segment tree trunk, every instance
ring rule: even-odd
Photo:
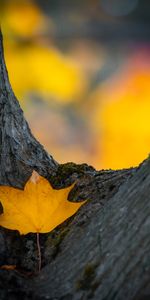
[[[0,185],[9,185],[20,188],[23,188],[25,183],[29,178],[33,170],[34,169],[42,175],[42,176],[49,177],[49,174],[54,175],[57,169],[58,164],[53,160],[52,156],[50,156],[36,140],[31,133],[27,123],[24,118],[23,113],[15,96],[10,85],[4,59],[2,39],[2,35],[0,32],[0,167]]]
[[[71,163],[60,165],[52,158],[36,140],[31,133],[18,102],[12,90],[9,82],[3,55],[2,36],[0,34],[0,185],[8,185],[23,188],[34,169],[41,175],[47,178],[55,188],[60,188],[68,185],[76,180],[76,185],[69,195],[70,201],[78,201],[85,199],[89,199],[85,205],[81,207],[78,213],[48,234],[40,234],[40,240],[42,255],[42,269],[40,273],[36,274],[37,264],[37,258],[36,239],[34,234],[29,234],[21,237],[18,232],[1,228],[0,235],[0,288],[0,300],[27,299],[54,299],[74,300],[87,299],[103,300],[110,299],[120,300],[129,299],[139,300],[150,299],[150,194],[150,158],[146,160],[137,168],[115,171],[108,170],[97,171],[86,164],[78,165]],[[16,269],[8,270],[6,265],[16,265]]]

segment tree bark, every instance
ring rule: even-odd
[[[58,164],[54,160],[51,155],[50,156],[33,136],[25,119],[22,111],[10,85],[4,59],[3,46],[2,39],[2,35],[0,32],[0,185],[8,185],[20,188],[24,188],[24,185],[31,175],[33,169],[43,176],[49,177],[49,174],[54,175],[57,169]]]
[[[18,232],[0,228],[0,295],[2,300],[23,299],[35,299],[39,300],[54,299],[78,300],[82,299],[109,300],[122,300],[126,299],[139,300],[150,299],[150,194],[150,159],[145,160],[138,168],[134,168],[115,171],[109,170],[96,171],[93,167],[71,163],[60,165],[50,156],[33,136],[24,118],[23,113],[13,92],[9,82],[4,59],[2,43],[2,35],[0,35],[0,185],[8,185],[23,188],[34,169],[41,175],[47,178],[55,188],[60,188],[68,185],[76,180],[76,185],[69,195],[70,201],[78,201],[88,199],[87,203],[79,210],[77,214],[49,233],[40,235],[42,258],[42,269],[40,273],[36,274],[37,264],[37,257],[36,238],[34,234],[29,234],[21,237]],[[9,271],[5,265],[16,265],[16,269]]]

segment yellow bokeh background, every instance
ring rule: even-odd
[[[51,154],[60,162],[73,161],[77,163],[87,162],[97,168],[111,168],[115,169],[132,167],[137,165],[146,158],[150,151],[150,122],[149,118],[150,112],[150,64],[149,45],[142,43],[135,45],[125,58],[114,72],[94,85],[92,81],[95,75],[102,71],[104,66],[108,59],[109,55],[108,47],[98,42],[79,39],[70,39],[69,47],[61,46],[55,38],[56,30],[56,25],[53,19],[42,11],[35,1],[17,1],[9,0],[1,5],[1,23],[4,39],[5,58],[11,83],[15,93],[19,100],[34,134]]]

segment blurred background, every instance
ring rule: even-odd
[[[78,163],[87,162],[98,169],[105,168],[119,169],[138,165],[150,153],[150,1],[143,0],[31,0],[0,0],[1,23],[4,39],[5,57],[11,83],[15,93],[24,111],[33,133],[58,162],[64,163],[70,161]]]

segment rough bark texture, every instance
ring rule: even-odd
[[[40,235],[40,240],[42,255],[42,271],[37,275],[38,264],[36,238],[35,234],[29,234],[21,237],[18,232],[0,228],[0,265],[16,265],[16,270],[7,270],[3,267],[0,268],[0,300],[28,299],[39,300],[53,299],[74,300],[87,299],[104,300],[108,299],[122,300],[126,299],[139,300],[150,299],[150,188],[150,162],[149,158],[138,167],[127,170],[111,171],[97,171],[93,168],[86,165],[77,165],[73,163],[58,165],[53,159],[33,137],[23,116],[22,112],[10,86],[4,61],[1,36],[0,39],[0,162],[0,184],[10,185],[22,188],[34,169],[42,175],[49,179],[54,187],[59,188],[67,185],[76,180],[76,185],[70,194],[69,199],[73,201],[80,201],[80,199],[89,199],[77,214],[49,233]]]
[[[48,154],[32,135],[27,123],[24,118],[23,113],[15,96],[10,85],[4,59],[3,47],[2,42],[2,36],[0,32],[0,185],[10,185],[15,187],[22,188],[31,175],[33,168],[42,175],[48,178],[49,174],[54,175],[57,168],[57,164],[54,160],[51,155]]]

